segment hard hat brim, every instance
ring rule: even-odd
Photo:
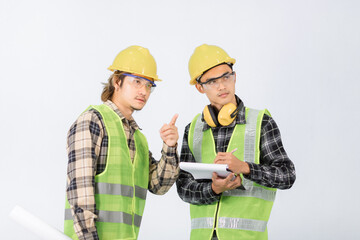
[[[120,71],[126,72],[129,73],[133,73],[145,76],[146,77],[153,79],[155,81],[161,81],[163,80],[159,79],[157,75],[156,76],[152,76],[142,73],[143,72],[132,71],[128,69],[121,69],[115,68],[112,64],[111,66],[107,68],[109,70],[113,72],[117,70]]]

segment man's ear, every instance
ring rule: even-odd
[[[114,75],[112,78],[112,84],[116,90],[119,88],[119,81],[120,83],[119,77],[118,77]]]
[[[203,94],[204,92],[203,87],[198,83],[197,82],[195,86],[198,91]]]

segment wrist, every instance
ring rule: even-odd
[[[246,175],[250,174],[250,168],[248,163],[247,162],[243,162],[241,172],[239,172]]]
[[[214,184],[212,181],[211,187],[213,192],[217,195],[219,195],[222,191],[214,185]]]
[[[174,148],[177,147],[177,141],[175,144],[171,143],[167,144],[169,143],[163,142],[166,146],[170,148]]]

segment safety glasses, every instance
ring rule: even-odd
[[[221,82],[225,85],[226,85],[234,81],[235,79],[235,71],[234,71],[230,73],[225,73],[222,75],[218,77],[209,79],[205,82],[201,82],[199,83],[202,87],[212,89],[218,89],[220,85],[220,81]]]
[[[127,73],[125,73],[121,74],[127,76],[127,78],[135,88],[139,89],[145,86],[145,89],[150,92],[153,92],[156,86],[156,84],[152,81],[146,78],[139,76],[134,75]]]

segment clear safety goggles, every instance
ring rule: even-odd
[[[134,75],[127,73],[125,73],[121,74],[127,76],[127,78],[135,88],[139,89],[145,86],[145,89],[150,92],[153,92],[156,86],[156,84],[152,81],[146,78],[139,76]]]
[[[235,71],[234,71],[230,73],[226,73],[221,76],[214,78],[209,79],[205,82],[199,82],[200,85],[205,88],[214,89],[218,89],[221,83],[225,85],[226,85],[233,82],[235,79]]]

